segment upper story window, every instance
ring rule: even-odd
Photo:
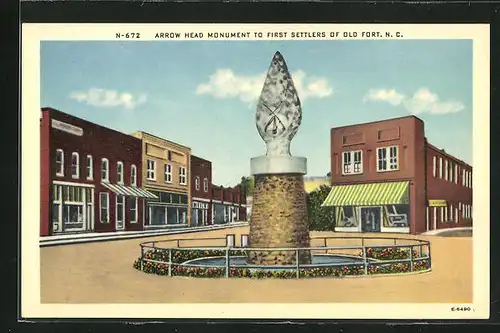
[[[102,158],[101,165],[101,180],[104,181],[109,181],[109,163],[108,159],[104,158]]]
[[[156,180],[156,161],[152,160],[147,160],[147,173],[146,178],[149,180]]]
[[[172,152],[170,151],[168,151],[167,155],[168,161],[172,161]]]
[[[390,146],[388,147],[383,147],[377,148],[377,172],[390,171],[395,171],[399,169],[398,160],[398,146]]]
[[[208,178],[205,177],[204,180],[204,192],[208,192],[208,186],[209,188],[208,183]]]
[[[453,164],[450,160],[449,165],[449,180],[450,182],[454,182],[454,175],[453,168]]]
[[[117,162],[117,181],[119,184],[123,184],[124,182],[124,167],[122,162]]]
[[[457,164],[455,164],[454,171],[454,180],[455,184],[458,184],[459,172],[459,168]]]
[[[347,151],[342,153],[342,159],[343,167],[342,172],[344,175],[351,174],[360,174],[363,172],[362,157],[362,151],[360,150],[358,151]]]
[[[438,167],[437,162],[437,157],[435,156],[433,156],[433,177],[436,177],[437,175],[437,171]]]
[[[201,177],[197,176],[195,178],[195,188],[198,192],[200,189],[200,178]]]
[[[86,160],[86,177],[88,180],[92,180],[93,178],[93,158],[91,155],[87,155]]]
[[[72,178],[79,178],[79,154],[75,152],[72,153],[71,164],[71,172]]]
[[[56,176],[64,176],[64,151],[61,149],[57,149],[56,152]]]
[[[442,179],[443,177],[443,162],[442,157],[439,157],[439,178]]]
[[[448,160],[445,160],[444,163],[444,178],[446,181],[449,180],[448,177]]]
[[[137,167],[135,165],[131,165],[131,178],[130,182],[131,186],[137,186]]]
[[[184,167],[179,167],[179,184],[184,185],[188,184],[187,183],[186,168]]]
[[[171,164],[165,164],[164,168],[165,178],[165,182],[167,183],[171,183],[172,181],[172,168]]]

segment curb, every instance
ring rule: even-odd
[[[104,236],[97,234],[84,237],[79,237],[53,240],[49,239],[40,239],[39,247],[55,246],[77,244],[95,242],[120,240],[129,239],[145,238],[150,237],[170,235],[190,233],[206,231],[229,229],[248,226],[249,225],[246,221],[245,223],[231,224],[216,226],[195,227],[172,230],[166,230],[147,232],[135,232],[131,234],[124,234]]]

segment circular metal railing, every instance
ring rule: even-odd
[[[152,271],[165,275],[172,276],[174,272],[187,271],[193,266],[190,261],[199,258],[224,257],[225,261],[223,266],[213,266],[217,271],[219,276],[231,277],[240,275],[242,269],[257,269],[268,268],[273,266],[252,265],[248,264],[244,268],[231,264],[231,257],[238,256],[246,256],[248,252],[295,252],[295,263],[291,265],[282,265],[290,268],[293,273],[293,277],[299,278],[310,275],[311,270],[328,267],[331,272],[338,272],[333,268],[337,266],[344,272],[350,272],[348,267],[355,267],[352,271],[357,274],[341,274],[345,275],[364,275],[402,273],[426,272],[431,270],[431,253],[429,241],[415,238],[389,237],[341,236],[317,236],[311,237],[311,244],[320,243],[316,246],[291,248],[265,248],[249,247],[244,239],[249,235],[242,235],[240,244],[235,244],[235,235],[226,235],[226,237],[206,238],[185,238],[149,241],[140,243],[141,255],[136,262],[138,270],[145,271],[145,267],[153,267]],[[358,262],[349,264],[343,263],[313,264],[301,264],[299,260],[299,254],[304,251],[312,253],[321,253],[356,258]],[[211,242],[220,243],[222,245],[206,245],[202,246],[188,245],[197,242],[204,244]],[[344,244],[333,246],[329,244],[335,241]]]

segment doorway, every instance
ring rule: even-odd
[[[362,232],[381,232],[381,207],[360,207],[361,220]]]

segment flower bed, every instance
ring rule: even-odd
[[[391,260],[410,259],[410,247],[406,248],[401,248],[385,247],[387,248],[377,247],[378,248],[372,247],[367,249],[367,258],[375,259],[380,260]],[[413,250],[413,258],[419,258],[420,254],[418,250]],[[362,257],[362,251],[360,255]]]
[[[207,257],[225,256],[225,250],[184,250],[176,249],[172,251],[172,259],[171,276],[205,277],[212,278],[225,276],[225,268],[217,267],[189,267],[177,265],[189,260]],[[363,265],[355,264],[338,267],[328,267],[300,268],[300,278],[325,277],[338,277],[358,275],[364,275],[364,269]],[[254,278],[296,278],[296,270],[264,270],[244,268],[236,268],[232,267],[229,273],[229,277]],[[410,263],[372,263],[368,267],[368,275],[381,274],[407,273],[410,272]],[[370,258],[382,260],[387,260],[408,259],[408,251],[388,248],[376,250],[369,248]],[[144,261],[142,266],[142,271],[149,274],[168,275],[168,264]],[[168,250],[150,250],[143,255],[145,259],[168,262]],[[417,259],[414,263],[413,267],[414,271],[426,270],[430,269],[430,261],[423,259]],[[246,251],[242,250],[230,250],[230,256],[242,256],[246,255]],[[141,270],[141,261],[139,257],[133,264],[134,268]]]

